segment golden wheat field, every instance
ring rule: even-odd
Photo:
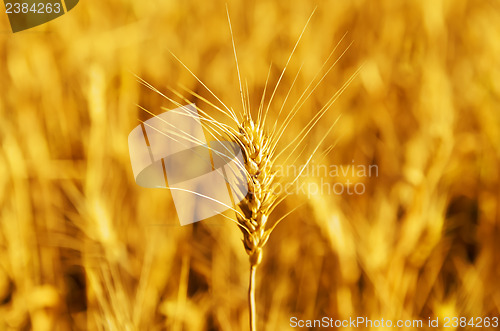
[[[257,330],[323,330],[314,320],[331,319],[340,322],[327,327],[345,330],[460,330],[497,329],[500,305],[500,3],[495,0],[387,0],[283,1],[227,1],[245,99],[256,116],[262,100],[267,114],[266,133],[280,133],[276,164],[280,176],[298,179],[269,219],[283,218],[268,240],[255,279]],[[127,138],[132,129],[155,114],[192,102],[220,122],[230,124],[217,108],[221,101],[240,115],[243,109],[225,1],[86,1],[56,20],[13,34],[2,6],[0,26],[0,331],[15,330],[162,330],[185,331],[210,330],[249,330],[249,259],[232,211],[181,227],[169,189],[142,188],[134,182]],[[341,322],[362,317],[373,323],[354,326]],[[141,80],[156,88],[163,96],[144,85]],[[310,131],[307,123],[317,117]],[[429,318],[440,323],[429,326]],[[398,327],[396,321],[409,322]]]

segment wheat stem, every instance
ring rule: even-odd
[[[256,273],[257,265],[252,265],[252,263],[250,267],[249,288],[248,292],[249,308],[249,315],[250,331],[255,331],[257,330],[256,325],[256,314],[255,293],[255,277]]]

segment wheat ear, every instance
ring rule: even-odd
[[[257,267],[261,263],[263,248],[266,243],[273,228],[268,226],[268,218],[277,200],[277,196],[274,192],[273,185],[276,174],[273,170],[273,165],[271,149],[272,145],[271,140],[265,133],[262,127],[254,122],[248,112],[244,120],[238,124],[239,135],[236,136],[236,140],[243,152],[248,185],[248,192],[245,198],[239,203],[240,213],[236,215],[241,230],[243,234],[243,243],[246,251],[249,257],[250,267],[249,294],[248,294],[250,317],[250,331],[256,331],[255,285],[255,278]]]

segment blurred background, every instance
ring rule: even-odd
[[[271,62],[269,85],[274,87],[312,11],[318,6],[288,66],[268,114],[272,125],[297,74],[297,78],[283,109],[286,115],[319,71],[315,83],[336,59],[340,59],[300,110],[281,138],[284,147],[358,69],[356,77],[300,147],[290,162],[304,164],[327,130],[339,119],[315,155],[315,165],[377,165],[377,176],[303,177],[308,184],[320,181],[363,183],[364,194],[293,194],[271,217],[280,217],[303,201],[303,205],[278,225],[265,249],[263,262],[257,274],[257,310],[260,330],[289,330],[290,318],[311,319],[327,316],[339,319],[362,316],[374,319],[413,319],[500,316],[500,185],[500,64],[500,4],[494,0],[324,1],[228,1],[242,77],[247,82],[253,109],[258,107]],[[241,103],[224,1],[82,1],[67,14],[39,27],[13,34],[5,14],[0,15],[0,330],[248,330],[247,300],[248,262],[237,227],[222,216],[181,228],[168,190],[142,188],[135,184],[128,156],[127,133],[149,116],[137,104],[156,114],[175,105],[137,82],[136,75],[183,103],[173,90],[217,117],[216,110],[189,94],[189,90],[216,101],[169,52],[175,54],[225,103],[241,113]],[[328,54],[342,41],[327,63]]]

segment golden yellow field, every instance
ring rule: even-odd
[[[374,320],[424,320],[423,327],[407,326],[400,330],[477,330],[470,324],[454,327],[452,317],[481,320],[486,330],[485,317],[500,317],[500,2],[493,0],[389,0],[261,1],[227,1],[243,84],[248,86],[252,108],[257,111],[269,71],[266,104],[312,11],[316,9],[284,73],[268,112],[268,130],[284,119],[313,80],[313,86],[334,65],[285,129],[278,151],[294,139],[336,92],[354,78],[329,110],[286,161],[289,150],[282,157],[284,173],[307,163],[319,172],[300,176],[301,188],[289,196],[270,217],[275,219],[300,206],[279,224],[266,245],[256,281],[258,330],[294,330],[290,319],[311,320],[327,317],[343,320],[362,316]],[[240,114],[242,108],[225,1],[104,1],[86,0],[58,19],[25,31],[12,33],[2,6],[0,22],[0,331],[9,330],[187,330],[248,330],[248,261],[237,226],[222,216],[180,227],[169,190],[141,188],[134,182],[126,137],[132,129],[151,116],[138,105],[156,114],[177,106],[140,83],[138,76],[181,104],[193,102],[221,121],[227,120],[200,98],[218,102],[169,52],[173,53],[225,103]],[[332,170],[377,166],[371,175]],[[356,194],[325,192],[333,187],[355,188]],[[441,320],[438,328],[427,326],[428,318]],[[334,123],[334,127],[313,155],[314,150]],[[449,328],[444,327],[445,318],[450,318]],[[384,329],[364,326],[360,330]]]

